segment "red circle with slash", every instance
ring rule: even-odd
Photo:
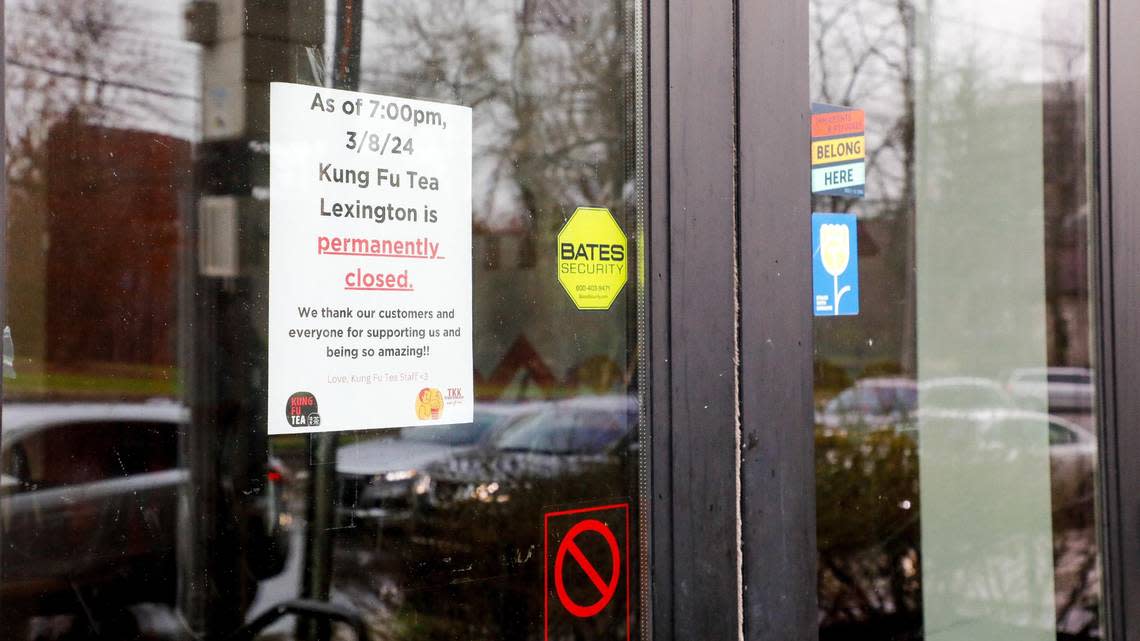
[[[615,593],[620,577],[620,560],[617,542],[613,532],[603,523],[595,519],[588,519],[577,524],[569,530],[560,545],[556,556],[554,569],[556,590],[560,601],[570,613],[580,618],[593,617],[610,603]],[[593,604],[582,605],[575,602],[566,591],[564,583],[565,557],[569,553],[601,595]],[[612,556],[612,574],[608,581],[604,580],[577,544],[576,539],[585,532],[593,532],[602,536],[608,545]]]

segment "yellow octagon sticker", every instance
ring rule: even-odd
[[[626,236],[609,211],[603,208],[578,207],[557,236],[558,250],[558,280],[579,310],[608,310],[628,280],[627,260],[628,245]]]

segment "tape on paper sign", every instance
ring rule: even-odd
[[[277,82],[270,84],[270,207],[268,349],[268,434],[278,434],[467,423],[473,419],[472,280],[472,119],[469,107],[351,91]]]
[[[813,278],[812,306],[815,316],[830,316],[857,315],[859,311],[859,286],[857,230],[856,215],[850,214],[812,213]]]
[[[866,162],[865,115],[863,110],[813,102],[812,111],[810,152],[812,171],[812,194],[848,197],[863,197],[865,192],[865,166]]]

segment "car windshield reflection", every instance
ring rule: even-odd
[[[485,437],[489,429],[499,421],[502,417],[484,412],[476,412],[473,423],[447,425],[436,427],[427,427],[405,428],[400,431],[401,440],[454,446],[475,445]]]
[[[496,449],[503,452],[528,452],[553,455],[585,455],[602,453],[619,440],[627,431],[623,416],[603,411],[583,411],[569,415],[554,409],[521,420],[503,433],[496,443]]]

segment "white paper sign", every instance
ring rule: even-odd
[[[271,84],[268,433],[280,434],[471,422],[473,412],[471,225],[471,110],[467,107],[286,83]]]

